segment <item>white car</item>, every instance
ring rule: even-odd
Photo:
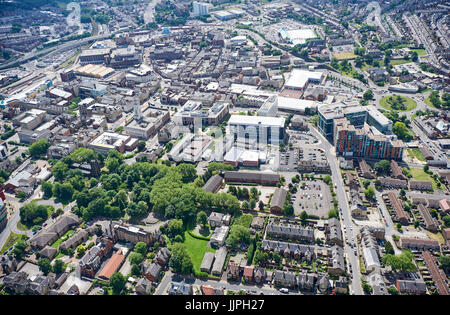
[[[287,293],[290,291],[286,288],[282,288],[278,290],[282,293]]]

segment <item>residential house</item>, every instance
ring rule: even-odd
[[[438,251],[440,250],[440,246],[439,242],[434,240],[424,239],[405,237],[401,237],[400,240],[400,246],[403,248],[414,250],[423,250],[434,251]]]
[[[305,292],[313,292],[315,283],[318,275],[310,273],[302,272],[297,276],[297,282],[299,290]]]
[[[430,181],[412,180],[410,182],[410,189],[412,190],[431,191],[433,190],[432,182]]]
[[[260,267],[256,267],[254,271],[254,279],[257,284],[263,284],[266,280],[266,278],[267,274],[265,269]]]
[[[395,286],[398,291],[403,294],[404,293],[416,295],[425,295],[427,291],[427,289],[426,285],[424,281],[420,279],[408,280],[401,280],[397,279],[395,283]]]
[[[168,262],[170,258],[170,250],[166,247],[162,247],[158,252],[155,258],[156,262],[160,264],[161,266],[165,266]]]
[[[184,283],[185,282],[178,283],[172,282],[168,290],[168,294],[171,295],[192,295],[193,293],[192,285]]]
[[[201,285],[201,291],[203,295],[211,296],[212,295],[224,295],[224,290],[223,288],[219,288],[209,285]]]
[[[150,265],[144,263],[141,269],[144,276],[149,280],[153,282],[158,282],[160,275],[162,271],[162,267],[158,263],[154,263],[148,264]]]
[[[224,214],[216,212],[211,212],[210,216],[208,218],[208,223],[212,229],[218,226],[222,225],[222,221],[224,216]]]
[[[275,285],[277,286],[284,287],[293,288],[295,287],[297,282],[296,281],[295,273],[277,270],[274,271],[273,280]]]
[[[246,282],[246,283],[253,282],[254,280],[254,267],[252,266],[245,266],[243,272],[243,276]]]
[[[326,238],[326,243],[334,245],[335,244],[341,246],[343,245],[343,240],[340,221],[338,219],[334,218],[330,218],[327,223],[326,232],[325,230]]]
[[[239,266],[234,260],[230,260],[227,269],[227,279],[238,280],[240,276],[240,270]]]
[[[148,279],[145,277],[139,279],[135,286],[135,290],[137,294],[142,295],[148,295],[152,290],[152,282]]]
[[[304,228],[300,225],[289,224],[270,222],[266,228],[266,235],[276,238],[289,239],[312,243],[314,242],[314,231],[310,228]]]

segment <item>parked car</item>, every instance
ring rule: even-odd
[[[282,293],[287,293],[290,291],[286,288],[282,288],[278,290]]]

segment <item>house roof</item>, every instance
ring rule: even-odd
[[[274,193],[272,198],[270,206],[272,207],[276,207],[283,208],[286,198],[287,194],[287,190],[286,190],[282,188],[277,188]]]
[[[215,258],[215,254],[212,252],[206,252],[204,255],[200,268],[201,270],[205,269],[210,270],[213,264]]]
[[[125,258],[124,254],[123,256],[121,249],[117,253],[113,254],[113,256],[109,259],[107,263],[100,272],[98,276],[103,278],[110,279],[111,276],[117,271],[119,267],[122,263]]]
[[[209,179],[203,187],[203,189],[207,192],[214,192],[216,188],[217,187],[222,183],[223,179],[221,176],[216,174]]]
[[[51,260],[56,256],[57,250],[56,248],[51,247],[47,245],[39,252],[40,256],[43,256],[49,258]]]
[[[254,271],[254,267],[250,266],[245,266],[244,269],[243,273],[244,277],[248,277],[252,278],[253,276]]]

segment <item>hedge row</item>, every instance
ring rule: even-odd
[[[210,239],[210,238],[197,235],[194,234],[190,231],[188,231],[188,234],[194,238],[198,239],[203,240],[209,241]]]

